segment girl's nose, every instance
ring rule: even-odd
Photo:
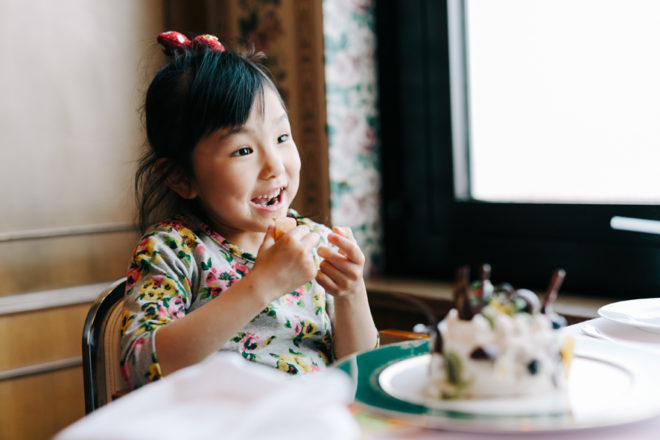
[[[262,177],[265,179],[276,177],[280,175],[285,172],[284,160],[283,156],[277,150],[277,148],[270,147],[264,150],[264,157],[262,169]]]

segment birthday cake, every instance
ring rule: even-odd
[[[461,268],[454,289],[454,306],[438,326],[431,360],[430,373],[433,392],[440,398],[477,398],[514,396],[538,394],[564,390],[567,384],[567,377],[573,355],[574,340],[564,333],[565,319],[552,311],[552,305],[564,277],[564,270],[559,270],[554,273],[550,286],[542,303],[532,291],[525,289],[516,290],[507,284],[495,287],[489,280],[490,267],[484,264],[480,280],[470,285],[467,267]]]

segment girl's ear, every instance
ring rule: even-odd
[[[190,179],[177,167],[169,166],[167,159],[161,157],[156,164],[156,168],[160,174],[167,174],[165,177],[165,182],[169,188],[175,192],[181,197],[185,199],[193,199],[197,197],[197,193]]]

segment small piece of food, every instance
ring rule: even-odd
[[[275,240],[278,240],[284,235],[295,228],[296,228],[297,222],[295,218],[289,217],[281,217],[277,218],[274,218],[275,224],[274,232]]]
[[[566,390],[567,378],[573,356],[574,340],[561,330],[566,324],[564,319],[552,311],[552,305],[565,274],[563,270],[556,271],[542,305],[534,292],[524,289],[515,290],[509,285],[493,286],[489,280],[490,266],[483,266],[480,282],[469,283],[469,273],[466,267],[460,269],[454,289],[454,307],[439,325],[436,337],[439,341],[437,352],[433,353],[430,372],[434,393],[440,398],[478,398],[529,395]]]

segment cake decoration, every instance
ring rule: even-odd
[[[493,285],[490,280],[491,268],[487,264],[482,266],[479,281],[469,282],[469,266],[462,267],[458,270],[453,292],[454,305],[443,321],[438,324],[432,335],[436,340],[433,345],[430,369],[432,391],[437,397],[445,399],[526,395],[565,390],[573,351],[574,340],[563,332],[567,320],[552,310],[566,272],[560,269],[554,272],[551,282],[541,303],[535,293],[527,289],[515,289],[509,284]]]

